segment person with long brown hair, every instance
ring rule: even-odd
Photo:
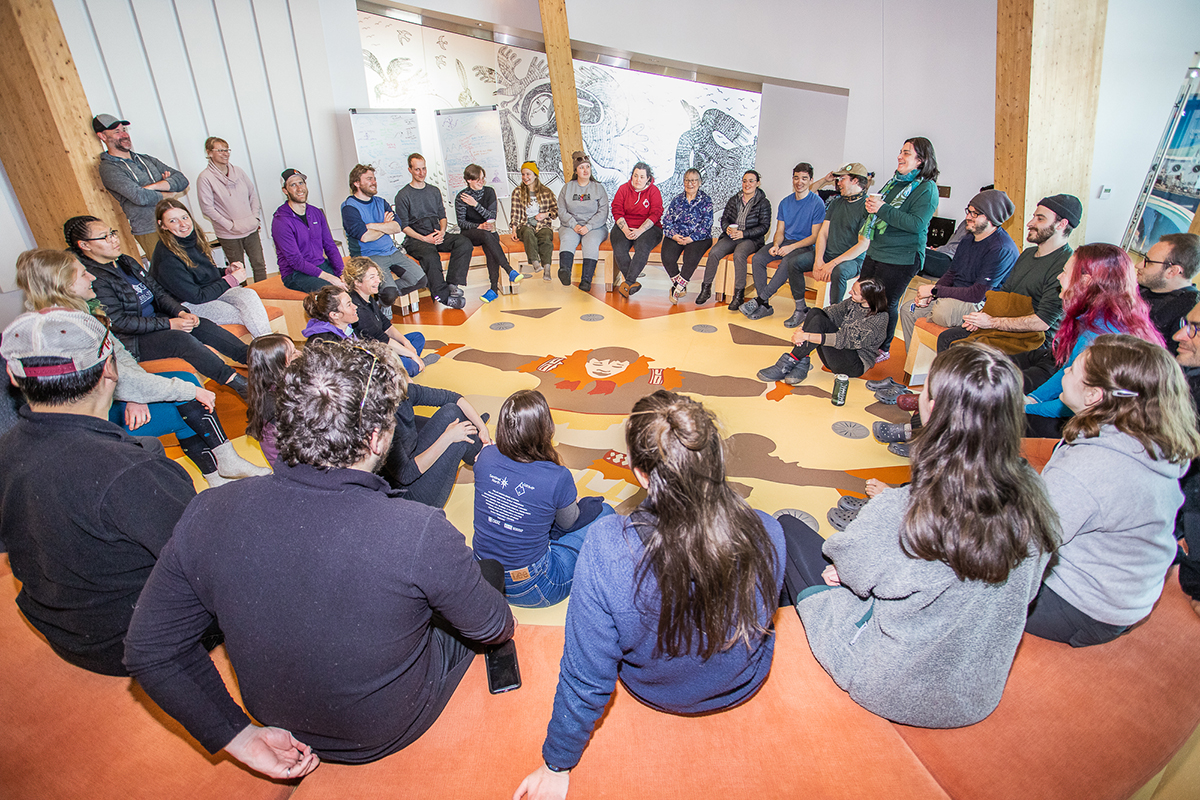
[[[740,704],[753,695],[769,674],[775,642],[771,621],[778,604],[784,557],[783,532],[773,518],[751,509],[726,480],[723,445],[713,414],[691,398],[661,390],[636,402],[626,427],[627,450],[636,479],[647,491],[646,501],[630,516],[609,516],[594,523],[581,549],[566,621],[566,638],[553,712],[542,751],[545,764],[524,780],[513,797],[565,797],[571,769],[577,764],[618,678],[633,695],[656,710],[680,714],[715,712]]]
[[[269,474],[268,470],[243,459],[229,441],[214,411],[216,394],[200,385],[202,380],[190,372],[149,373],[143,369],[118,337],[112,346],[118,370],[118,381],[108,419],[134,435],[156,437],[174,433],[181,448],[211,487],[241,478]],[[40,249],[23,252],[17,259],[17,283],[24,293],[26,310],[37,311],[58,307],[90,313],[109,325],[104,308],[98,304],[92,286],[94,278],[72,251]]]
[[[254,337],[272,333],[270,322],[261,299],[257,293],[239,284],[246,279],[246,271],[241,262],[233,262],[224,272],[216,266],[206,237],[197,230],[186,207],[176,199],[165,199],[158,203],[155,210],[160,241],[152,256],[151,275],[169,292],[194,314],[220,325],[243,324]]]
[[[1058,521],[1042,481],[1019,453],[1024,421],[1020,372],[1002,352],[987,345],[967,343],[937,356],[919,399],[923,425],[912,444],[912,484],[884,491],[867,502],[847,529],[824,540],[792,515],[779,517],[788,536],[788,584],[814,655],[839,686],[864,708],[898,723],[939,728],[971,725],[989,715],[998,704],[1023,630],[1028,604],[1036,594],[1057,538]]]
[[[499,413],[494,447],[485,447],[476,458],[473,548],[478,559],[496,559],[505,569],[505,594],[510,605],[533,608],[545,607],[561,602],[570,594],[578,553],[593,521],[615,512],[598,497],[578,498],[574,478],[553,446],[554,424],[546,398],[536,390],[521,390],[506,399]]]
[[[300,354],[293,341],[287,335],[274,333],[253,340],[248,349],[248,366],[247,435],[257,440],[266,459],[273,469],[277,464],[279,459],[276,422],[278,389],[283,385],[284,370]]]
[[[1063,440],[1041,473],[1062,523],[1062,544],[1029,613],[1026,630],[1034,635],[1079,647],[1104,643],[1119,636],[1148,615],[1161,594],[1167,572],[1176,555],[1175,516],[1184,498],[1178,482],[1200,451],[1200,441],[1188,385],[1178,365],[1164,348],[1130,335],[1108,334],[1099,337],[1067,367],[1062,383],[1062,402],[1076,414],[1064,425]]]

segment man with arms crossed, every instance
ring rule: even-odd
[[[310,344],[288,368],[276,404],[280,463],[272,476],[249,479],[205,493],[187,508],[142,594],[126,642],[126,665],[157,705],[180,722],[211,754],[223,749],[257,771],[274,778],[296,778],[313,769],[321,759],[346,763],[369,763],[411,744],[435,721],[465,673],[480,643],[499,643],[511,638],[516,624],[500,591],[504,575],[498,562],[476,562],[463,537],[439,510],[400,498],[375,471],[389,450],[402,393],[398,359],[383,345],[370,341]],[[256,726],[230,696],[197,637],[214,619],[221,625],[247,710],[270,729]]]
[[[103,113],[93,118],[93,130],[107,149],[100,157],[99,173],[105,188],[117,199],[146,258],[151,257],[158,242],[157,227],[154,211],[156,204],[164,199],[181,197],[190,182],[177,168],[171,167],[149,155],[134,153],[127,127],[130,123]]]
[[[395,245],[392,235],[401,233],[401,226],[396,220],[392,207],[382,198],[378,197],[377,181],[374,168],[370,165],[356,164],[348,176],[351,194],[341,205],[343,227],[347,236],[351,257],[366,256],[380,266],[381,282],[379,296],[386,313],[390,314],[391,307],[399,296],[426,286],[427,281],[418,265]]]
[[[8,550],[13,574],[23,583],[16,605],[60,657],[76,666],[105,675],[124,676],[124,639],[137,600],[160,552],[195,491],[185,470],[167,457],[157,439],[131,436],[108,419],[118,376],[111,335],[97,318],[79,311],[55,308],[20,315],[4,332],[0,352],[7,364],[7,378],[22,391],[29,404],[20,409],[18,422],[0,440],[0,536]]]

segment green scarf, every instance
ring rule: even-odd
[[[882,188],[880,194],[886,198],[889,192],[899,183],[907,184],[887,204],[899,209],[914,189],[923,182],[917,176],[917,169],[905,174],[895,173]],[[867,239],[872,240],[886,231],[887,223],[875,214],[870,214],[864,222],[860,229],[859,234]]]

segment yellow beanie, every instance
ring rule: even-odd
[[[532,161],[528,161],[521,164],[521,169],[523,170],[527,169],[534,173],[535,175],[540,177],[540,173],[538,167],[536,163]]]

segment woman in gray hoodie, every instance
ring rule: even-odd
[[[1100,335],[1064,372],[1061,400],[1075,415],[1064,427],[1062,441],[1042,472],[1062,524],[1062,543],[1031,610],[1025,629],[1034,635],[1079,647],[1109,642],[1146,617],[1161,594],[1167,572],[1177,551],[1173,522],[1184,498],[1178,482],[1200,449],[1188,385],[1179,367],[1164,347],[1124,333]]]
[[[1021,375],[1013,363],[996,348],[976,344],[951,349],[937,356],[920,397],[922,419],[928,421],[912,444],[912,484],[887,490],[870,500],[844,532],[832,534],[821,546],[821,537],[794,517],[780,516],[788,542],[788,587],[798,594],[796,606],[814,655],[838,685],[866,709],[899,723],[938,728],[972,725],[989,715],[999,703],[1024,626],[1028,604],[1035,595],[1056,540],[1057,521],[1041,480],[1019,454],[1024,422]]]

